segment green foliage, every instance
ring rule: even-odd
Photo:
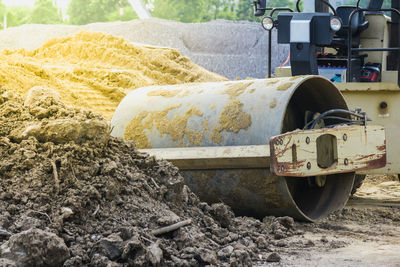
[[[240,20],[247,20],[251,21],[260,20],[253,16],[254,14],[253,0],[195,0],[197,1],[189,0],[147,0],[147,3],[151,3],[154,8],[151,12],[152,16],[156,17],[184,22],[199,22],[217,19]],[[295,0],[267,0],[267,7],[289,7],[294,8],[295,4]]]
[[[173,20],[177,20],[183,22],[198,22],[203,21],[207,14],[207,7],[206,5],[208,1],[204,0],[198,0],[194,1],[188,0],[153,0],[152,3],[154,7],[152,14],[153,16],[165,19]]]
[[[103,22],[119,20],[130,20],[138,17],[127,0],[71,0],[68,8],[67,12],[70,18],[69,21],[71,24],[80,25],[86,24],[94,22]]]
[[[60,10],[55,6],[53,5],[53,1],[51,0],[36,0],[30,18],[30,23],[45,24],[58,24],[63,23],[63,22]]]
[[[24,6],[12,6],[7,8],[7,27],[19,26],[20,25],[30,23],[31,11],[32,10],[28,7]]]

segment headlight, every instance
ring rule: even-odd
[[[262,26],[265,30],[269,31],[273,29],[274,25],[274,21],[273,18],[268,16],[269,17],[264,17],[262,20]]]
[[[330,21],[330,27],[333,31],[337,32],[338,31],[342,28],[342,23],[340,19],[336,17],[333,17]]]

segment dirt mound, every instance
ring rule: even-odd
[[[136,151],[134,144],[110,137],[108,124],[92,112],[69,108],[58,99],[56,93],[47,88],[36,88],[29,95],[46,95],[35,101],[24,99],[7,91],[0,91],[0,262],[22,266],[40,265],[55,266],[74,266],[85,264],[104,267],[108,264],[149,265],[201,265],[214,264],[250,265],[255,262],[280,259],[275,254],[269,257],[277,240],[296,234],[292,218],[269,218],[264,222],[250,218],[235,218],[229,208],[223,204],[210,205],[201,202],[184,184],[177,168],[165,161],[160,161]],[[93,128],[97,134],[93,137]],[[77,132],[81,134],[64,134]]]
[[[57,90],[66,104],[84,108],[100,113],[109,120],[121,100],[130,91],[143,86],[174,84],[194,82],[215,81],[226,80],[223,77],[208,71],[192,62],[174,49],[148,47],[131,44],[127,39],[101,33],[81,31],[72,36],[48,40],[44,45],[37,49],[30,51],[23,49],[13,51],[6,49],[0,53],[0,81],[3,88],[25,95],[29,89],[35,86],[46,86]]]

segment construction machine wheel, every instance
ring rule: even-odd
[[[127,95],[118,106],[111,123],[113,136],[135,141],[138,148],[221,147],[264,145],[268,144],[271,137],[303,128],[306,122],[306,116],[309,112],[320,113],[333,109],[347,109],[347,105],[338,89],[327,79],[317,76],[299,76],[297,77],[206,83],[198,83],[168,86],[156,86],[136,89]],[[231,206],[237,215],[247,215],[261,218],[267,215],[290,216],[300,220],[313,221],[343,207],[350,195],[354,180],[354,173],[345,173],[329,175],[311,183],[313,177],[303,178],[276,176],[267,164],[261,168],[244,167],[228,169],[221,165],[211,169],[202,167],[196,170],[181,170],[185,182],[202,200],[210,203],[223,202]],[[328,120],[323,122],[328,127],[338,121]]]
[[[354,195],[361,186],[366,177],[366,175],[364,175],[356,174],[354,179],[354,183],[351,193],[351,195]]]

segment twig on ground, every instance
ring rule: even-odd
[[[100,204],[99,206],[98,204],[95,210],[92,215],[95,216],[98,212],[100,208]]]
[[[54,160],[50,160],[49,158],[49,160],[52,166],[54,179],[56,191],[57,195],[59,192],[59,179],[58,175],[57,168],[56,164]]]
[[[52,221],[49,215],[47,213],[31,210],[27,213],[29,214],[30,213],[34,213],[42,215],[47,217],[50,223],[52,223]]]
[[[168,226],[157,229],[152,231],[152,234],[156,236],[159,235],[173,231],[174,231],[180,228],[189,224],[191,224],[192,220],[191,219],[187,219],[189,220],[182,221]]]
[[[146,241],[150,243],[155,243],[153,241],[143,236],[141,236],[139,237]]]
[[[73,176],[76,182],[78,181],[77,176],[76,178],[75,172],[72,166],[71,162],[68,161],[69,166],[71,170]]]
[[[160,187],[152,177],[150,177],[151,180],[158,190]]]

